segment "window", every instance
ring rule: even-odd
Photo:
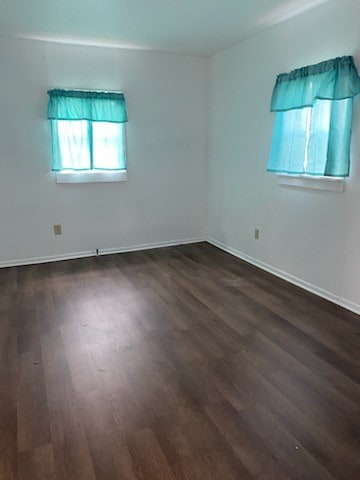
[[[89,173],[105,171],[110,172],[126,171],[125,123],[127,118],[124,94],[113,92],[104,92],[57,90],[48,91],[50,97],[48,111],[48,117],[51,123],[52,139],[52,171],[64,173]]]
[[[62,120],[58,120],[56,128],[57,131],[59,152],[61,157],[61,169],[78,171],[89,170],[126,170],[124,123],[119,124],[107,122],[91,122],[82,120],[76,121]]]
[[[332,177],[345,177],[349,175],[350,158],[350,147],[353,101],[353,97],[360,93],[360,80],[352,57],[342,57],[315,65],[295,70],[288,74],[282,74],[278,76],[273,92],[271,108],[276,114],[272,146],[267,170],[273,172],[300,175],[306,175]]]

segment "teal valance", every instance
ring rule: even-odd
[[[344,56],[294,70],[289,73],[285,73],[278,75],[272,96],[271,105],[271,111],[279,112],[284,111],[307,107],[313,107],[317,100],[342,100],[352,98],[360,94],[360,79],[352,56]]]
[[[127,117],[125,97],[123,93],[99,91],[67,90],[60,89],[54,89],[49,91],[48,120],[86,120],[96,122],[124,123],[128,121]]]

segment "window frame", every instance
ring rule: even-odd
[[[121,123],[122,127],[123,148],[125,159],[125,169],[106,169],[96,168],[80,170],[66,169],[55,171],[56,183],[61,184],[74,184],[97,183],[112,183],[125,182],[128,180],[127,171],[127,154],[126,131],[126,123]],[[96,122],[89,121],[91,124]],[[102,123],[109,123],[107,122],[99,122]],[[92,130],[92,125],[89,126]],[[92,137],[91,141],[93,141]]]
[[[88,183],[106,183],[123,182],[128,181],[127,170],[98,170],[76,171],[62,170],[64,171],[54,172],[56,175],[56,182],[59,184]]]
[[[313,111],[312,108],[308,108],[306,113],[307,117],[306,122],[306,129],[305,133],[306,139],[303,167],[304,165],[304,173],[276,173],[279,185],[282,186],[330,191],[341,192],[344,190],[344,177],[337,177],[322,175],[307,174],[306,169],[308,166],[308,152],[311,136],[311,128]],[[331,117],[327,119],[330,127]],[[331,107],[330,109],[330,117],[331,115]]]
[[[51,173],[55,174],[57,183],[65,183],[123,182],[127,180],[127,149],[126,128],[127,118],[125,96],[122,91],[106,91],[90,89],[53,89],[48,91],[50,99],[48,106],[48,119],[51,123],[52,161]],[[77,104],[70,105],[70,111],[65,107],[66,97],[73,99]],[[71,122],[84,121],[86,125],[81,127],[72,129]],[[54,163],[54,148],[59,159],[55,168],[53,168]],[[108,124],[103,128],[99,128],[95,135],[95,124]],[[60,126],[58,122],[68,122],[68,125]],[[119,129],[112,129],[111,124],[118,125]],[[89,99],[89,105],[86,104]]]
[[[318,176],[302,174],[293,174],[277,173],[278,185],[287,187],[302,188],[320,190],[339,192],[343,192],[345,185],[345,177]]]
[[[323,129],[319,128],[325,116],[321,115],[321,108],[312,117],[315,121],[311,131],[308,158],[312,166],[308,169],[303,160],[304,156],[306,139],[304,134],[305,129],[300,121],[299,126],[299,136],[292,118],[279,117],[275,122],[273,133],[273,140],[267,167],[267,171],[282,174],[310,175],[318,177],[345,178],[350,176],[351,146],[351,136],[354,98],[360,94],[360,78],[355,65],[353,57],[348,55],[327,60],[314,64],[295,69],[287,73],[278,74],[271,97],[270,111],[279,114],[309,107],[315,109],[317,101],[332,101],[331,107],[330,124],[327,137],[322,136]],[[291,125],[290,135],[283,134],[286,130],[286,124]],[[325,166],[323,162],[324,156],[326,161]]]

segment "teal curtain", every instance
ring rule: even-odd
[[[353,98],[360,93],[360,80],[352,57],[346,56],[327,61],[314,65],[298,69],[286,74],[279,75],[274,88],[271,103],[271,111],[276,112],[276,116],[271,151],[267,170],[271,172],[325,176],[345,177],[349,175],[351,130],[353,105]]]
[[[125,98],[123,93],[111,92],[82,91],[72,90],[63,90],[56,89],[48,91],[50,97],[48,107],[48,119],[53,120],[84,120],[106,122],[122,123],[128,121],[127,116]]]
[[[103,92],[68,90],[49,90],[48,118],[51,124],[52,140],[52,171],[71,170],[75,171],[92,170],[126,170],[125,127],[127,117],[125,97],[122,93],[112,92]]]

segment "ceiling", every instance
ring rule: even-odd
[[[0,35],[8,35],[80,44],[115,46],[202,55],[210,55],[234,43],[275,24],[333,0],[0,0]]]

